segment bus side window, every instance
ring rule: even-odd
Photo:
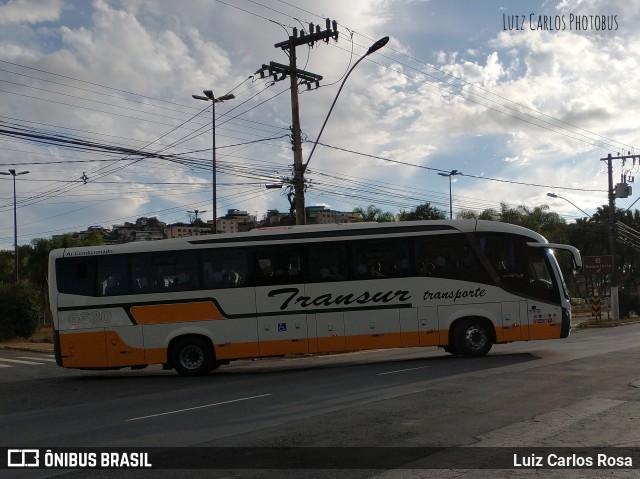
[[[153,279],[150,269],[150,254],[145,254],[143,255],[133,255],[131,258],[131,265],[133,273],[132,284],[132,292],[135,294],[142,294],[152,292]]]
[[[95,296],[96,289],[95,286],[96,262],[95,258],[58,258],[56,261],[56,279],[58,291],[61,293],[85,296]]]
[[[309,276],[311,282],[343,281],[347,279],[347,252],[344,244],[332,243],[322,243],[309,245]]]
[[[354,242],[352,246],[353,250],[354,272],[356,279],[373,279],[393,277],[404,277],[410,274],[408,249],[405,242],[399,238],[395,240],[380,240],[362,241]]]
[[[183,291],[194,290],[198,288],[198,271],[195,251],[166,251],[151,254],[150,277],[154,278],[152,285],[156,292],[165,291]]]
[[[303,282],[302,259],[301,248],[288,246],[290,247],[272,246],[274,247],[264,247],[255,251],[254,271],[256,285],[289,284],[293,284]]]
[[[528,276],[529,291],[534,297],[555,302],[560,302],[559,290],[553,276],[548,268],[548,261],[545,261],[544,253],[540,250],[529,252],[529,278]]]
[[[529,274],[528,270],[528,262],[525,242],[528,239],[512,235],[488,234],[479,237],[481,250],[484,252],[488,262],[493,268],[504,286],[526,295],[530,294],[530,290],[527,278]]]
[[[98,296],[111,296],[129,294],[127,275],[127,262],[124,256],[114,256],[105,256],[100,258],[98,264],[98,276],[97,280],[98,292]]]
[[[221,249],[217,250],[209,250],[203,252],[201,262],[202,266],[203,286],[207,289],[232,288],[246,286],[247,282],[248,272],[247,254],[245,250],[237,249]]]
[[[453,278],[458,276],[460,265],[458,246],[453,235],[448,235],[444,238],[437,236],[430,236],[419,238],[416,242],[416,254],[415,256],[417,269],[420,274],[425,276],[444,277],[448,277]]]
[[[437,235],[420,237],[416,242],[416,249],[415,253],[416,269],[420,275],[456,279],[467,281],[489,282],[489,278],[480,263],[476,255],[465,237],[460,234],[451,234],[447,235]]]

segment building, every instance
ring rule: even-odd
[[[164,237],[168,239],[184,237],[197,236],[211,233],[210,226],[200,225],[187,224],[183,223],[174,223],[176,224],[167,225],[164,229]]]
[[[216,229],[217,233],[229,233],[246,232],[256,227],[256,219],[255,215],[250,215],[245,211],[234,209],[229,209],[226,216],[216,219]],[[212,220],[207,223],[212,225]]]
[[[106,228],[99,226],[90,226],[87,230],[78,232],[68,233],[61,235],[53,235],[52,237],[53,241],[60,240],[66,236],[67,236],[75,240],[82,240],[86,238],[91,235],[98,235],[104,239],[109,235],[110,231]]]
[[[112,244],[119,243],[123,243],[135,241],[144,241],[164,239],[164,228],[167,224],[160,221],[155,217],[150,218],[142,217],[137,219],[135,223],[126,222],[122,225],[114,225],[110,234],[105,239],[105,243]]]
[[[324,224],[347,223],[351,223],[353,220],[353,212],[342,212],[329,209],[324,206],[312,206],[306,208],[307,224]]]
[[[138,242],[139,241],[153,241],[165,239],[164,235],[164,231],[155,231],[152,230],[148,231],[134,231],[134,241]]]

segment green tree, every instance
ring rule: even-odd
[[[395,216],[390,212],[385,212],[380,208],[373,205],[369,205],[366,209],[360,208],[358,207],[353,209],[354,221],[359,222],[391,222],[395,221]]]
[[[429,203],[425,203],[417,206],[414,210],[408,211],[403,210],[399,213],[398,218],[401,221],[432,220],[446,219],[447,215],[445,212],[434,207]]]
[[[14,277],[14,251],[2,250],[0,253],[0,282],[9,282],[13,281]]]
[[[472,210],[463,210],[456,213],[456,219],[479,219],[479,214]]]
[[[17,283],[0,283],[0,340],[5,340],[17,337],[31,337],[35,332],[42,316],[42,309],[40,296],[37,290],[28,281],[21,281]]]

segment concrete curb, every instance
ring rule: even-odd
[[[26,351],[48,353],[53,353],[54,349],[53,344],[45,343],[3,343],[5,344],[0,343],[0,349],[11,350]]]

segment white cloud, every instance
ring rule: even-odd
[[[250,2],[233,6],[207,1],[136,1],[120,2],[70,2],[67,9],[61,2],[39,2],[40,9],[27,2],[9,2],[0,7],[0,59],[36,69],[30,71],[13,66],[0,76],[4,92],[0,115],[37,123],[42,128],[64,127],[66,132],[106,143],[140,147],[154,140],[152,148],[173,153],[196,150],[189,157],[208,163],[211,156],[210,111],[181,125],[208,104],[190,99],[192,94],[210,88],[219,96],[238,86],[235,100],[215,106],[220,119],[216,134],[218,147],[286,134],[292,118],[287,80],[267,88],[264,80],[243,81],[269,60],[287,64],[287,54],[273,45],[285,39],[291,27],[306,28],[309,20],[324,25],[313,11],[338,20],[342,34],[339,43],[298,49],[298,68],[323,75],[322,88],[299,95],[302,130],[307,140],[315,140],[345,73],[375,39],[389,34],[390,45],[357,66],[347,81],[320,141],[349,150],[445,170],[458,169],[468,174],[542,185],[563,185],[580,189],[606,189],[600,159],[610,148],[638,145],[638,90],[634,73],[640,62],[640,39],[633,22],[640,17],[639,6],[616,3],[567,1],[557,5],[542,2],[533,9],[539,13],[566,15],[590,11],[617,14],[620,27],[617,32],[500,31],[502,10],[489,11],[480,4],[455,10],[455,18],[443,14],[457,7],[449,2],[428,2],[355,0],[345,10],[343,1],[288,3],[263,1],[265,8]],[[51,211],[40,204],[21,209],[29,226],[21,230],[25,236],[77,225],[103,223],[152,212],[170,219],[186,218],[186,209],[210,209],[211,193],[206,187],[194,191],[188,184],[210,181],[211,171],[155,160],[113,171],[130,187],[96,183],[72,191],[85,197],[59,195],[54,201],[78,201],[75,207],[58,204],[55,222],[50,222]],[[393,202],[382,192],[378,196],[344,188],[337,178],[350,178],[354,183],[399,185],[412,198],[448,203],[448,187],[434,172],[403,166],[319,145],[310,164],[309,179],[330,181],[332,189],[350,195],[344,200],[312,186],[308,198],[342,210],[378,201],[383,209],[408,209],[415,199]],[[291,176],[292,152],[286,140],[269,141],[217,150],[220,162],[233,162],[235,176],[221,170],[220,179],[227,183],[255,183],[219,187],[219,214],[231,207],[262,214],[270,207],[285,211],[290,207],[282,191],[268,190],[246,171],[276,170],[281,177]],[[504,201],[519,204],[546,199],[542,188],[461,177],[456,179],[454,195],[479,208]],[[106,164],[69,164],[32,167],[31,183],[21,182],[23,195],[46,191],[51,185],[32,181],[38,178],[61,180],[78,179],[83,171],[98,178]],[[37,147],[4,142],[0,160],[5,164],[42,161]],[[571,198],[584,208],[596,208],[602,200],[596,193],[576,191]],[[58,150],[49,159],[92,158],[96,155]],[[7,182],[0,182],[0,204],[8,204],[10,196]],[[0,247],[10,243],[11,231],[0,229]],[[175,187],[145,185],[154,182],[176,182]],[[310,153],[310,143],[304,143],[304,158]],[[351,44],[347,27],[356,32]],[[105,204],[82,209],[98,200]],[[320,175],[329,172],[335,176],[328,180]]]
[[[32,24],[58,20],[60,16],[63,5],[63,0],[39,0],[35,6],[33,1],[25,0],[10,0],[0,7],[0,25],[6,25],[22,23]]]

